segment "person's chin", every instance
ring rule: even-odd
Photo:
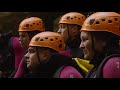
[[[28,64],[27,63],[27,68],[30,69],[32,67]]]
[[[22,45],[20,46],[24,48],[24,45],[23,44],[19,44]]]
[[[84,59],[89,60],[89,59],[88,55],[84,55]]]

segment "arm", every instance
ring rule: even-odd
[[[15,78],[21,78],[25,72],[27,72],[23,64],[24,64],[24,62],[25,58],[23,58],[20,63],[17,71],[14,77]]]

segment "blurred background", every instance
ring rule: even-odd
[[[18,35],[18,29],[20,22],[24,19],[32,16],[37,17],[38,17],[42,18],[45,23],[45,26],[47,30],[52,31],[57,31],[58,29],[58,22],[61,16],[69,12],[0,12],[0,32],[2,33],[6,32],[5,33],[9,31],[14,31],[12,32],[16,35]],[[79,12],[85,15],[86,15],[90,12]]]

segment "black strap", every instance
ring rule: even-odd
[[[60,74],[62,70],[65,66],[61,66],[55,73],[53,77],[54,78],[60,78]]]

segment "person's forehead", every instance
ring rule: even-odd
[[[90,34],[90,32],[83,31],[82,33],[81,31],[81,36],[89,36]]]
[[[35,47],[29,47],[28,50],[33,49],[35,49]]]
[[[64,23],[60,23],[62,24],[59,24],[59,26],[66,26],[68,25]]]
[[[25,35],[29,33],[25,32],[19,32],[20,35],[23,34]]]

